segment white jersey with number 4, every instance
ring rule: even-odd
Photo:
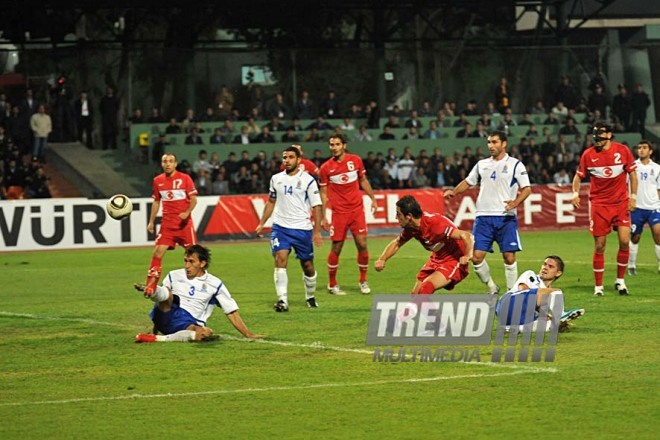
[[[506,154],[503,159],[496,161],[491,157],[478,161],[465,180],[472,186],[480,185],[480,190],[476,204],[476,216],[513,216],[517,214],[515,209],[507,211],[503,210],[507,201],[514,200],[517,196],[518,190],[530,186],[529,176],[525,167],[522,162]]]
[[[173,294],[179,297],[179,307],[187,311],[197,320],[199,325],[205,326],[207,321],[211,314],[214,306],[220,306],[226,315],[238,310],[238,305],[220,279],[207,272],[203,275],[192,279],[188,279],[185,269],[179,269],[169,272],[163,282],[163,286],[170,288]]]
[[[317,182],[310,174],[303,171],[299,171],[293,175],[289,175],[284,171],[272,176],[270,183],[269,193],[269,197],[276,200],[273,217],[273,224],[290,229],[307,230],[314,229],[310,218],[310,208],[322,204]]]
[[[660,165],[650,160],[648,164],[644,165],[639,159],[636,160],[637,166],[636,170],[638,179],[636,206],[639,209],[654,210],[660,209],[660,199],[658,196],[658,190],[660,190]]]

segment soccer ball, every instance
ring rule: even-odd
[[[131,200],[126,196],[122,194],[118,194],[111,197],[108,201],[106,205],[106,209],[109,216],[116,220],[121,220],[127,217],[132,213],[133,207]]]

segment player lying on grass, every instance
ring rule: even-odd
[[[238,312],[238,306],[221,280],[207,271],[210,261],[210,250],[200,245],[194,245],[185,250],[184,262],[185,268],[172,271],[165,278],[162,286],[158,286],[152,295],[146,294],[144,285],[135,283],[135,288],[155,303],[150,315],[154,325],[154,334],[137,334],[135,342],[175,342],[198,341],[213,339],[213,330],[205,325],[215,306],[220,306],[232,325],[244,336],[253,339],[266,337],[265,335],[255,334],[249,331]]]
[[[559,301],[561,305],[560,317],[557,323],[560,331],[567,331],[570,321],[578,318],[584,314],[584,309],[574,309],[567,312],[563,311],[563,293],[560,289],[552,288],[552,284],[564,273],[564,262],[560,257],[552,255],[545,258],[538,274],[530,270],[524,272],[516,281],[513,288],[499,299],[496,308],[497,315],[502,319],[501,314],[505,315],[507,329],[512,325],[520,325],[521,331],[523,325],[532,322],[528,319],[533,319],[533,330],[536,330],[539,319],[545,319],[539,313],[540,307],[545,304],[549,305],[549,310],[553,310],[553,306]],[[513,322],[513,312],[514,306],[518,301],[522,301],[522,313],[518,322]],[[536,310],[533,316],[526,316],[525,312],[528,301],[536,301]],[[551,316],[547,316],[545,331],[549,330],[551,326]],[[502,309],[503,304],[508,304],[508,310],[505,314]]]

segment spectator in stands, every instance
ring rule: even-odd
[[[530,113],[531,113],[535,115],[543,115],[547,114],[547,112],[544,105],[543,100],[539,99],[537,99],[534,106],[531,110]]]
[[[146,122],[151,123],[162,123],[167,122],[164,116],[162,116],[162,112],[160,108],[156,107],[153,107],[151,111],[151,115]]]
[[[251,138],[261,133],[261,127],[257,124],[256,119],[253,115],[249,117],[248,116],[247,124],[246,124],[248,128],[248,134],[249,134]]]
[[[532,157],[531,163],[527,163],[526,165],[528,172],[530,183],[537,184],[541,183],[542,179],[543,164],[541,160],[541,156],[537,153],[534,153]]]
[[[262,129],[261,133],[257,134],[254,138],[253,142],[258,143],[275,143],[276,141],[275,137],[271,134],[268,125],[267,125],[262,128]]]
[[[295,110],[297,117],[301,119],[313,119],[317,114],[316,107],[314,101],[310,97],[309,90],[303,89],[301,93],[301,97],[297,100]]]
[[[27,142],[30,137],[29,133],[31,132],[30,127],[30,121],[32,116],[37,113],[40,101],[34,97],[33,90],[29,88],[25,90],[25,95],[18,105],[19,109],[18,113],[19,118],[16,122],[22,126],[20,131],[24,133],[26,137],[21,141]],[[18,138],[14,138],[19,142]]]
[[[26,184],[26,179],[27,177],[22,163],[13,158],[9,160],[4,172],[4,176],[5,196],[7,200],[15,200],[23,198]]]
[[[424,100],[421,107],[418,111],[419,116],[422,117],[431,117],[435,115],[435,112],[430,103],[428,100]]]
[[[473,137],[477,137],[487,139],[489,135],[483,123],[479,120],[478,119],[476,126],[476,130],[473,135]]]
[[[292,128],[293,127],[289,127],[286,132],[282,135],[281,140],[282,142],[289,143],[295,143],[300,141],[300,138]]]
[[[545,142],[542,143],[540,147],[541,152],[540,153],[542,159],[546,161],[549,156],[553,156],[556,154],[557,146],[554,136],[550,134],[551,135],[547,135]]]
[[[251,193],[252,189],[252,176],[250,175],[249,168],[243,165],[239,167],[238,172],[232,175],[233,186],[238,194],[247,194]]]
[[[524,113],[523,117],[524,118],[517,122],[519,126],[529,126],[534,125],[534,122],[532,121],[531,114],[529,113]]]
[[[500,113],[503,114],[511,107],[510,96],[510,91],[508,83],[506,77],[502,76],[499,83],[496,87],[494,92],[495,106]]]
[[[320,131],[333,130],[333,126],[327,122],[323,116],[319,115],[314,122],[310,123],[306,128],[308,130],[312,130],[310,129],[315,128]]]
[[[132,116],[127,120],[132,124],[137,124],[144,123],[143,113],[141,108],[134,108]]]
[[[204,113],[200,116],[199,121],[202,122],[217,122],[219,119],[215,112],[214,108],[212,107],[207,107]]]
[[[456,116],[454,110],[450,101],[446,100],[444,100],[441,108],[438,112],[446,117],[444,118]]]
[[[295,118],[292,121],[291,125],[288,127],[286,128],[292,128],[294,131],[299,132],[304,131],[304,127],[301,125],[300,120],[301,119]]]
[[[312,127],[309,133],[305,135],[305,139],[304,137],[305,142],[319,142],[323,141],[324,137],[323,136],[316,127]]]
[[[32,154],[33,159],[43,161],[48,137],[52,130],[52,122],[50,117],[46,112],[44,104],[40,104],[36,113],[30,118],[30,127],[34,134],[34,142]]]
[[[389,189],[395,189],[399,187],[397,178],[398,172],[397,160],[392,157],[388,157],[386,164],[383,168],[383,178],[385,187]]]
[[[567,146],[568,150],[568,160],[573,161],[580,157],[584,147],[584,141],[582,135],[578,134],[572,140],[568,142]],[[567,172],[568,170],[571,174],[574,170],[567,168]]]
[[[479,115],[479,110],[478,112],[477,104],[475,100],[469,100],[466,105],[466,107],[463,112],[467,115],[470,116],[475,116]]]
[[[465,126],[456,132],[456,138],[469,138],[478,136],[473,127],[471,123],[467,122]]]
[[[574,135],[579,133],[579,131],[576,125],[575,124],[575,120],[571,117],[567,117],[564,122],[564,125],[560,128],[559,132],[560,134],[569,135]]]
[[[631,107],[631,96],[628,92],[626,86],[623,84],[619,84],[618,89],[619,93],[613,97],[612,110],[613,119],[618,120],[623,126],[625,131],[628,131],[630,127]]]
[[[602,90],[603,94],[607,93],[606,92],[607,84],[604,73],[600,70],[590,81],[588,88],[591,92],[595,93],[596,90],[599,86]]]
[[[226,119],[231,113],[233,109],[234,105],[234,97],[227,85],[223,84],[221,87],[220,91],[216,97],[217,115],[222,119]]]
[[[106,95],[101,99],[100,106],[100,110],[102,126],[102,148],[105,150],[109,148],[116,149],[117,147],[118,123],[118,114],[120,105],[119,100],[115,95],[114,89],[109,86],[106,89]]]
[[[445,127],[449,127],[451,126],[450,122],[444,114],[440,111],[438,111],[437,116],[435,121],[439,129],[440,128]]]
[[[391,133],[391,127],[385,125],[383,129],[383,132],[379,135],[378,139],[381,140],[394,140],[396,139],[395,135]]]
[[[326,97],[321,103],[320,112],[326,118],[336,118],[340,117],[339,105],[334,90],[329,90]]]
[[[50,190],[48,186],[48,181],[51,179],[46,175],[42,166],[36,166],[33,173],[27,178],[28,188],[26,194],[28,198],[38,199],[47,198],[52,198]]]
[[[212,175],[211,177],[216,174],[222,165],[216,152],[212,152],[209,160],[210,170],[210,171]]]
[[[418,129],[415,127],[410,127],[407,133],[405,133],[402,137],[403,140],[410,140],[421,139],[421,135],[418,133]]]
[[[316,149],[313,151],[313,155],[310,160],[318,167],[320,167],[326,160],[327,159],[323,157],[322,152],[320,149]]]
[[[344,117],[342,122],[339,127],[343,130],[346,131],[350,131],[355,130],[355,126],[351,118],[349,117]]]
[[[283,93],[277,92],[274,99],[270,101],[267,105],[267,116],[272,119],[272,118],[276,117],[282,120],[290,118],[292,115],[289,107],[284,101]]]
[[[385,123],[384,127],[387,127],[391,129],[396,129],[400,128],[399,120],[397,116],[394,115],[390,115],[387,122]]]
[[[189,133],[193,127],[195,122],[197,122],[197,119],[195,113],[193,109],[189,108],[190,109],[187,109],[185,114],[181,119],[181,123],[182,129],[184,133]]]
[[[229,195],[230,193],[229,183],[227,179],[224,171],[219,171],[216,175],[213,181],[211,189],[211,195]]]
[[[410,114],[410,118],[405,122],[404,126],[405,128],[409,128],[413,127],[417,129],[418,131],[423,127],[423,123],[422,122],[419,118],[417,110],[412,110]]]
[[[203,169],[210,173],[212,172],[212,166],[208,160],[208,155],[207,150],[203,149],[199,151],[197,160],[193,163],[192,167],[192,171],[197,175],[201,169]]]
[[[429,128],[425,131],[423,137],[426,139],[439,139],[443,137],[446,137],[446,133],[444,136],[440,131],[437,126],[437,122],[432,120],[429,124]]]
[[[201,137],[198,132],[198,129],[195,127],[193,127],[189,134],[185,139],[185,145],[200,145],[204,144],[204,143]]]
[[[506,113],[505,113],[503,118],[500,122],[498,126],[498,130],[503,131],[508,134],[509,132],[509,128],[515,126],[517,126],[517,123],[513,118],[510,112]]]
[[[79,96],[79,97],[74,103],[74,114],[77,130],[77,139],[80,143],[84,143],[88,149],[93,149],[93,137],[92,133],[93,129],[93,114],[94,116],[93,106],[86,91],[82,91]]]
[[[165,151],[168,151],[167,147],[170,145],[166,138],[166,133],[159,133],[159,135],[152,147],[152,162],[158,164],[160,169],[161,158]]]
[[[487,130],[495,129],[496,127],[494,120],[492,120],[489,116],[489,114],[484,112],[481,115],[477,121],[482,123],[486,129]]]
[[[557,105],[561,101],[567,108],[572,109],[576,107],[578,102],[577,95],[575,91],[571,80],[569,76],[563,75],[561,78],[560,82],[556,88],[554,94],[554,101]]]
[[[453,123],[453,127],[465,127],[469,122],[469,121],[466,114],[463,112],[462,112],[457,120]]]
[[[356,133],[355,138],[354,136],[355,141],[362,142],[369,142],[373,140],[372,137],[367,130],[367,126],[363,124],[359,127],[358,133]]]
[[[565,118],[568,114],[568,109],[564,104],[562,101],[558,101],[552,109],[551,112],[555,114],[559,119],[561,119]]]
[[[486,109],[486,113],[491,116],[501,116],[501,114],[502,114],[491,100],[487,104]]]
[[[211,195],[212,185],[210,174],[205,168],[200,168],[198,172],[194,172],[196,176],[194,180],[195,187],[198,191],[198,195]]]
[[[555,113],[551,111],[552,112],[548,112],[547,116],[548,117],[544,120],[543,125],[559,125],[560,122]]]
[[[284,132],[288,129],[287,128],[284,124],[281,123],[279,117],[275,116],[270,119],[270,121],[266,125],[262,127],[262,129],[266,127],[268,127],[268,128],[271,133],[280,132]]]
[[[356,120],[365,118],[365,113],[362,108],[362,107],[357,104],[352,104],[351,106],[345,115],[345,117],[347,117],[353,120]]]
[[[397,179],[399,188],[411,188],[411,179],[415,165],[415,162],[410,152],[404,150],[403,156],[397,163]]]
[[[206,132],[201,123],[201,122],[198,121],[194,123],[194,127],[199,135]]]
[[[418,167],[414,171],[410,180],[410,186],[413,188],[417,188],[421,189],[426,188],[431,188],[431,182],[428,176],[424,173],[424,168]]]
[[[600,84],[596,84],[593,93],[589,96],[588,101],[588,106],[590,111],[593,112],[597,110],[602,114],[606,114],[606,108],[608,105],[608,100],[604,92],[604,88]]]
[[[249,111],[256,119],[264,114],[264,99],[263,92],[260,85],[252,83],[247,86],[249,96],[249,100],[248,107]]]
[[[233,122],[231,119],[227,119],[223,122],[223,127],[222,125],[221,129],[225,143],[229,143],[233,142],[233,140],[236,134],[236,130],[234,127]]]
[[[219,144],[224,142],[224,137],[222,131],[222,129],[218,127],[214,129],[214,133],[210,136],[209,141],[210,144]]]
[[[178,124],[176,118],[171,118],[168,125],[165,130],[166,135],[167,134],[178,134],[182,132],[181,128]]]
[[[570,185],[571,181],[570,177],[565,168],[561,167],[558,171],[553,174],[553,183],[554,183],[561,186],[566,185]]]
[[[367,120],[367,127],[373,129],[380,128],[380,109],[376,100],[371,100],[368,106],[366,106]]]
[[[241,144],[246,145],[251,143],[251,139],[249,133],[249,128],[247,125],[243,125],[241,128],[240,134],[236,135],[233,140],[234,145],[235,144]]]
[[[645,129],[645,124],[647,113],[647,109],[651,104],[650,100],[641,83],[637,83],[635,86],[635,90],[632,95],[631,100],[631,106],[632,118],[631,131],[639,132],[643,138],[646,136]]]

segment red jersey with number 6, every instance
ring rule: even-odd
[[[178,171],[176,171],[168,178],[164,172],[153,179],[153,192],[152,196],[155,201],[160,201],[162,206],[162,216],[161,227],[170,228],[180,228],[191,222],[192,216],[189,216],[184,222],[179,218],[179,214],[187,209],[190,204],[190,197],[198,193],[191,178],[189,175]]]
[[[628,175],[635,170],[637,166],[634,158],[629,148],[623,144],[611,142],[609,149],[598,152],[594,147],[590,147],[582,154],[577,172],[578,176],[583,179],[588,175],[590,176],[590,184],[589,199],[592,204],[601,205],[614,205],[628,200]]]
[[[366,173],[362,160],[359,156],[349,153],[345,153],[341,162],[331,158],[322,164],[319,173],[319,186],[328,186],[328,199],[330,202],[333,213],[354,213],[358,209],[361,213],[363,209],[363,201],[359,181]]]

